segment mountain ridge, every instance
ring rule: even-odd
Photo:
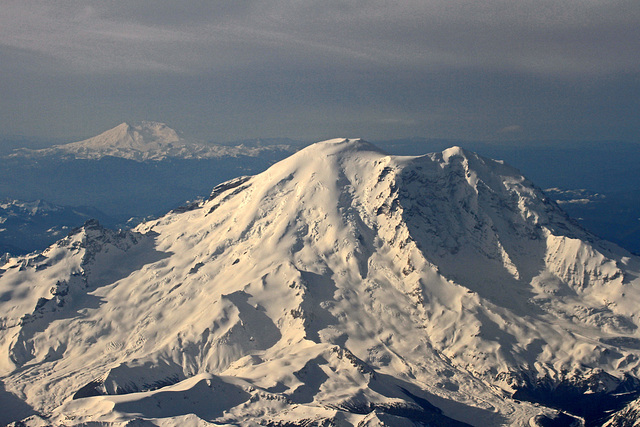
[[[291,147],[286,145],[266,146],[236,146],[218,145],[189,140],[184,138],[176,131],[163,123],[151,121],[141,121],[133,123],[124,122],[96,136],[84,140],[41,149],[18,149],[10,156],[17,157],[63,156],[71,156],[76,159],[86,159],[95,160],[108,156],[122,158],[140,162],[149,161],[160,161],[171,158],[190,159],[208,159],[229,156],[233,157],[242,156],[256,156],[265,151],[292,151]]]
[[[112,234],[91,223],[38,256],[8,259],[0,269],[0,303],[3,307],[0,374],[7,389],[53,420],[123,422],[139,416],[151,420],[249,424],[252,419],[267,423],[332,422],[347,425],[374,425],[386,417],[423,422],[481,425],[539,425],[560,415],[550,406],[558,389],[580,404],[561,403],[573,422],[582,418],[591,424],[606,412],[619,409],[638,392],[640,341],[636,308],[640,302],[639,259],[586,233],[514,168],[456,147],[418,157],[390,156],[362,140],[341,138],[313,144],[255,176],[232,180],[215,188],[209,199],[141,225],[128,234]],[[217,410],[203,411],[202,389],[230,397]],[[193,403],[195,420],[168,403],[172,395]]]
[[[83,206],[72,207],[59,205],[43,200],[24,201],[6,198],[0,200],[0,253],[10,252],[15,255],[28,253],[36,250],[45,248],[68,234],[72,228],[81,225],[90,218],[100,218],[106,222],[110,220],[108,216],[94,208]]]

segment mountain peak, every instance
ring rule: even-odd
[[[498,165],[504,164],[500,161],[490,159],[486,159],[474,152],[466,149],[460,146],[452,146],[439,153],[435,153],[442,159],[444,163],[451,163],[455,161],[461,161],[465,164],[467,168],[475,169],[486,169],[489,164],[492,164],[491,168],[496,167],[501,168]],[[507,168],[511,169],[519,174],[514,168],[507,166]],[[476,170],[479,174],[480,170]]]
[[[312,160],[318,160],[330,157],[346,157],[357,158],[367,153],[375,156],[382,155],[386,155],[383,151],[376,146],[360,138],[336,138],[314,143],[309,145],[280,163],[285,164],[291,163],[303,158],[307,161]]]
[[[328,140],[317,142],[308,146],[306,149],[324,153],[330,155],[344,152],[346,153],[356,151],[364,151],[383,152],[378,147],[360,138],[335,138]]]
[[[147,121],[131,124],[125,122],[96,136],[85,140],[56,147],[64,150],[71,151],[106,150],[115,149],[136,150],[140,151],[151,148],[157,149],[166,147],[182,141],[177,132],[163,123]]]
[[[164,123],[152,121],[141,121],[132,123],[124,122],[96,136],[80,141],[38,150],[19,149],[11,156],[72,156],[78,159],[89,159],[96,160],[107,156],[139,161],[157,161],[169,158],[196,159],[208,159],[212,158],[246,156],[256,156],[265,151],[282,152],[290,153],[294,148],[284,145],[247,147],[241,146],[225,146],[209,144],[185,139],[177,132]]]
[[[471,153],[466,150],[460,146],[453,146],[444,150],[442,153],[443,158],[448,160],[450,158],[454,156],[458,156],[467,157]]]
[[[118,125],[111,129],[113,131],[121,131],[128,132],[131,126],[128,122],[122,122],[122,123]]]
[[[253,425],[322,424],[372,425],[377,413],[440,425],[545,425],[557,412],[550,407],[558,407],[594,422],[640,390],[640,318],[640,259],[607,247],[569,221],[565,214],[512,168],[455,147],[419,157],[389,156],[362,140],[342,138],[313,144],[257,175],[229,181],[215,188],[209,199],[140,225],[132,233],[108,233],[92,222],[38,256],[10,260],[0,271],[0,296],[0,324],[0,372],[5,387],[55,424],[73,418],[75,423],[165,418],[166,424],[196,423],[198,417],[215,424]],[[603,404],[586,415],[582,411],[596,401]],[[193,419],[184,420],[186,404]]]

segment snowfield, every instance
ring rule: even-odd
[[[583,231],[514,168],[456,147],[419,157],[389,156],[361,139],[337,139],[313,144],[256,176],[238,178],[217,186],[208,200],[180,209],[128,232],[106,230],[93,220],[41,253],[5,259],[0,266],[0,403],[9,402],[0,422],[23,421],[28,425],[83,425],[94,421],[109,425],[445,425],[595,425],[634,420],[638,397],[640,356],[640,259]]]

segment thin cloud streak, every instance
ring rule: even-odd
[[[628,122],[625,108],[637,108],[640,88],[640,6],[636,0],[568,0],[408,1],[395,5],[382,1],[350,1],[302,2],[290,0],[218,2],[202,1],[166,2],[131,0],[126,2],[69,0],[64,2],[6,0],[0,15],[0,114],[14,119],[0,119],[0,133],[94,133],[117,121],[136,119],[175,120],[176,126],[215,138],[234,135],[240,137],[263,136],[263,132],[286,132],[288,136],[298,136],[265,120],[300,121],[294,130],[311,137],[321,125],[341,131],[372,129],[376,134],[415,133],[457,137],[488,137],[507,123],[521,123],[528,137],[548,135],[576,136],[593,132],[595,137],[619,137],[637,134],[639,125]],[[554,124],[557,117],[565,117],[565,127]],[[249,133],[245,124],[264,122],[263,128],[253,125]],[[615,123],[608,132],[606,123]]]
[[[2,44],[62,57],[75,67],[84,65],[94,71],[144,68],[151,63],[162,64],[166,70],[195,68],[202,69],[215,64],[213,55],[222,54],[222,60],[231,61],[231,52],[241,55],[254,53],[255,47],[289,49],[302,57],[312,56],[317,51],[330,55],[353,56],[355,60],[375,63],[389,61],[431,67],[454,65],[504,70],[537,68],[541,72],[594,72],[638,71],[640,67],[636,46],[628,41],[640,38],[638,6],[626,1],[610,2],[561,1],[473,2],[455,0],[446,2],[430,1],[393,6],[375,1],[350,8],[339,2],[315,3],[276,1],[263,8],[249,1],[218,15],[216,8],[197,3],[196,14],[177,13],[178,9],[189,11],[189,1],[179,8],[169,6],[159,7],[157,2],[128,2],[129,6],[121,6],[116,2],[94,2],[90,7],[84,2],[22,2],[10,1],[4,7],[0,23]],[[150,60],[137,62],[143,49]],[[102,59],[93,51],[103,53],[108,58]]]

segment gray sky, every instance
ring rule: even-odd
[[[465,139],[613,139],[638,141],[640,133],[640,2],[636,0],[409,0],[400,2],[371,0],[173,1],[147,1],[3,0],[0,6],[0,135],[50,136],[55,137],[92,136],[125,121],[152,120],[165,122],[188,136],[221,141],[257,137],[288,137],[312,140],[343,136],[377,139],[414,136]]]

